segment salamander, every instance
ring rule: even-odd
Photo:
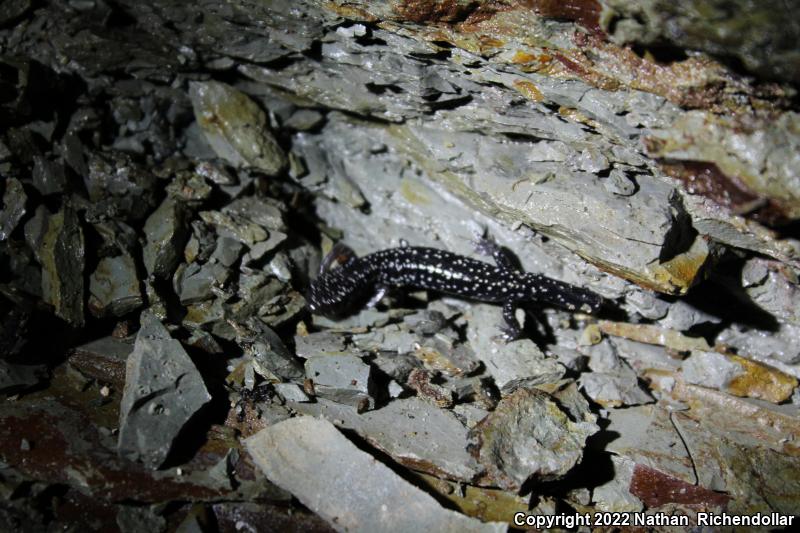
[[[511,253],[489,240],[482,240],[477,251],[494,257],[495,265],[444,250],[425,247],[411,247],[404,243],[401,247],[386,249],[359,258],[347,245],[338,242],[321,262],[319,276],[311,285],[307,295],[307,305],[312,312],[334,318],[345,316],[356,311],[368,301],[367,306],[375,305],[390,288],[399,287],[426,289],[471,300],[501,304],[503,317],[506,325],[503,331],[508,340],[519,338],[522,332],[515,316],[515,310],[525,304],[542,302],[574,311],[593,313],[600,309],[603,299],[595,293],[539,274],[527,273],[518,268]]]

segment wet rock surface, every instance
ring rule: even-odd
[[[506,530],[519,510],[541,516],[606,511],[697,517],[699,511],[797,514],[800,380],[800,210],[796,8],[785,2],[748,3],[582,2],[194,2],[5,2],[0,10],[0,499],[0,530],[259,530],[268,523],[283,530]],[[304,296],[333,244],[344,241],[360,256],[396,245],[431,246],[489,262],[476,245],[485,236],[511,251],[522,269],[593,291],[607,301],[596,316],[532,302],[515,313],[524,336],[507,342],[500,306],[419,290],[388,291],[374,306],[335,319],[310,313]]]
[[[151,468],[157,468],[163,464],[180,430],[197,411],[211,399],[199,373],[179,342],[171,338],[169,333],[153,314],[146,311],[141,315],[141,327],[137,335],[133,350],[126,360],[125,386],[121,398],[118,448],[121,455],[129,459],[141,461]]]

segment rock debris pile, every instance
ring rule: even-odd
[[[796,104],[796,52],[783,44],[798,28],[756,15],[743,44],[728,49],[722,38],[659,36],[660,28],[697,28],[701,20],[643,2],[573,2],[562,12],[553,3],[400,1],[73,2],[21,0],[0,9],[0,530],[76,527],[85,530],[259,529],[506,531],[518,511],[540,515],[605,511],[694,516],[700,511],[795,514],[800,506],[800,310],[800,173],[800,118]],[[524,313],[526,337],[505,343],[499,307],[423,291],[389,294],[375,307],[337,321],[308,313],[303,296],[327,252],[341,239],[361,255],[407,242],[477,257],[474,241],[487,234],[516,254],[522,268],[595,291],[613,304],[597,317],[534,305]],[[750,17],[736,1],[719,21],[721,29]],[[744,74],[724,65],[725,57],[738,57]],[[774,54],[757,51],[766,33]]]

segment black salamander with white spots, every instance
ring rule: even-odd
[[[369,300],[368,305],[375,305],[391,287],[402,287],[431,290],[472,300],[501,304],[505,323],[504,334],[509,341],[518,338],[522,333],[515,316],[515,309],[527,303],[546,303],[570,310],[591,313],[599,310],[603,300],[598,294],[542,275],[527,273],[517,268],[513,258],[506,250],[490,241],[479,242],[478,251],[494,257],[495,265],[435,248],[402,246],[377,252],[358,258],[350,248],[340,243],[335,246],[322,262],[319,275],[311,286],[307,297],[308,307],[312,312],[331,317],[340,317],[355,312]],[[331,269],[335,262],[340,266]]]

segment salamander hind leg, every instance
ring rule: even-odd
[[[356,255],[352,249],[346,245],[340,242],[337,242],[323,259],[319,268],[319,274],[321,275],[332,267],[334,263],[342,266],[355,259]]]
[[[501,329],[503,333],[503,339],[507,342],[511,342],[520,338],[523,332],[516,318],[516,314],[517,304],[513,302],[504,303],[502,310],[502,314],[505,324]]]

